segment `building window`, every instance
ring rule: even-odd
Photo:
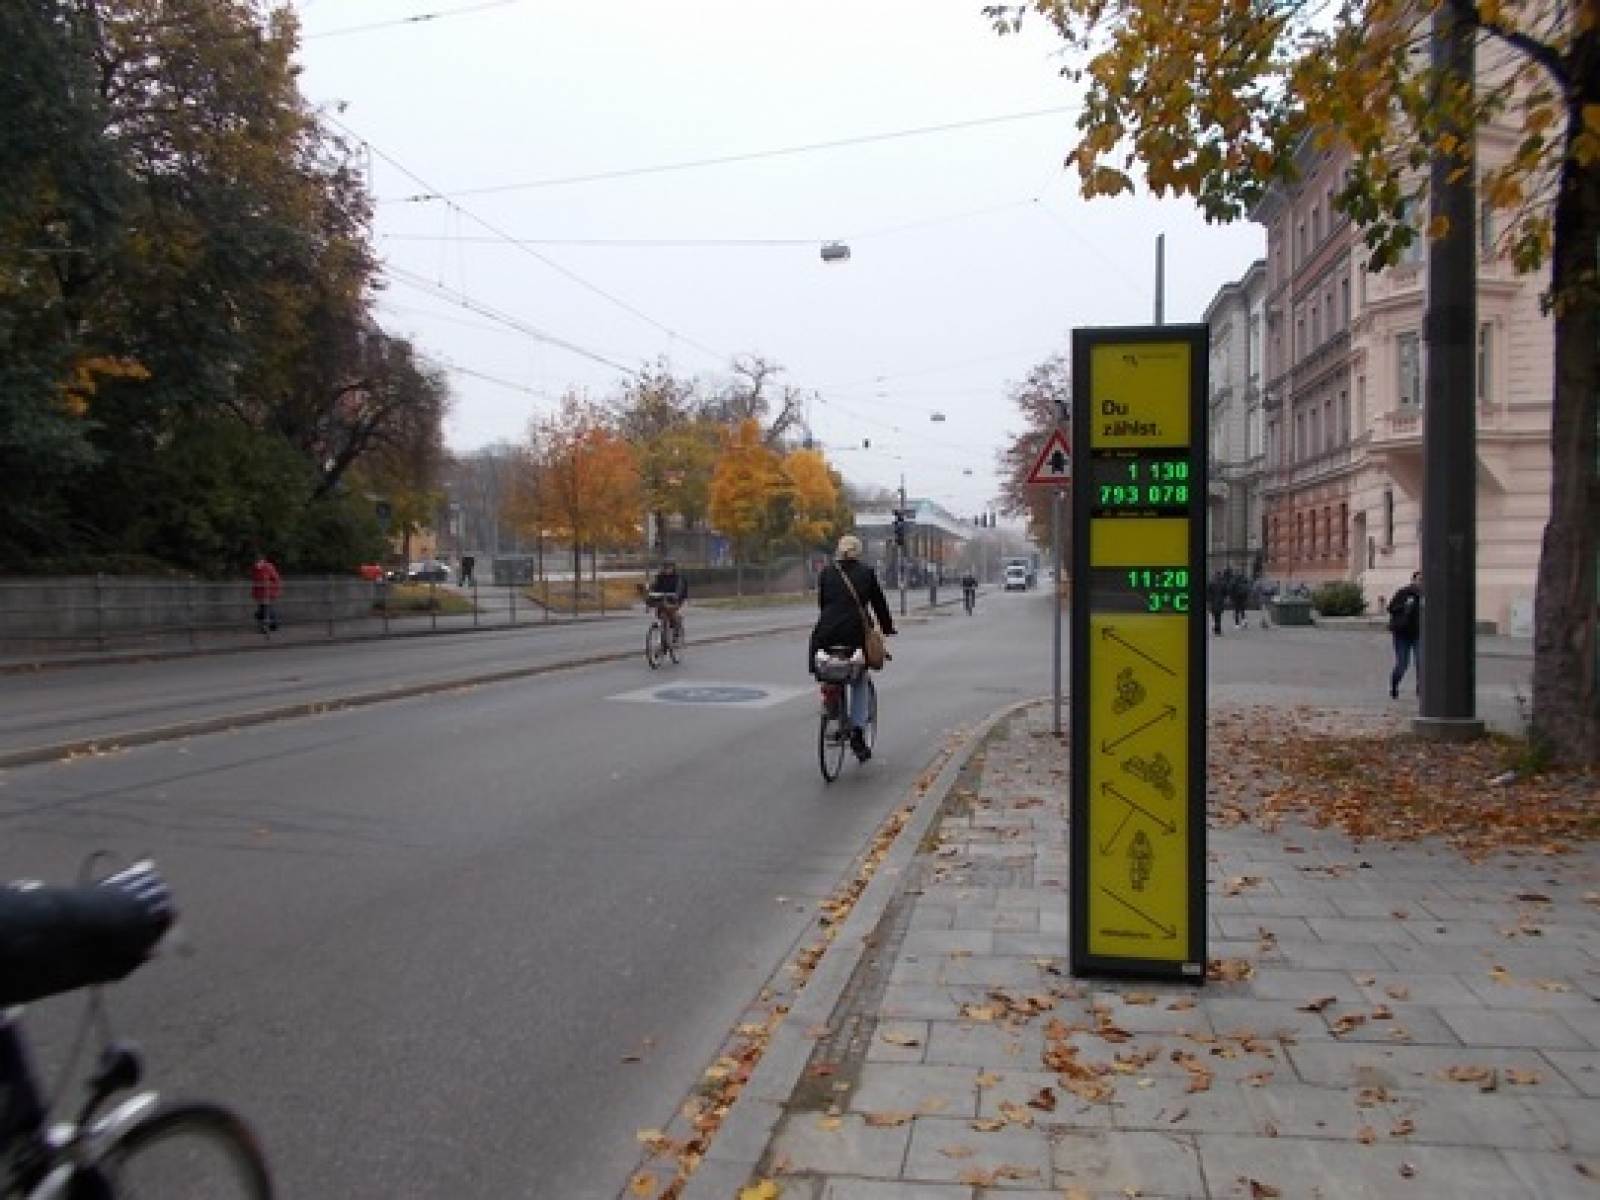
[[[1403,217],[1410,226],[1413,234],[1411,241],[1401,252],[1398,261],[1398,265],[1414,265],[1423,262],[1426,246],[1425,213],[1415,200],[1411,199],[1403,203]]]
[[[1340,322],[1339,327],[1341,331],[1346,330],[1350,327],[1352,315],[1351,304],[1351,289],[1349,277],[1345,276],[1340,279]]]
[[[1482,409],[1488,409],[1493,402],[1492,376],[1493,360],[1492,350],[1493,346],[1492,327],[1489,323],[1481,323],[1478,330],[1476,372],[1476,389],[1478,405]]]
[[[1422,404],[1420,340],[1418,333],[1413,330],[1396,335],[1397,363],[1397,400],[1401,409],[1417,409]]]
[[[1349,526],[1348,503],[1340,503],[1338,515],[1339,523],[1339,551],[1341,556],[1347,556],[1349,552]]]
[[[1393,489],[1385,487],[1383,494],[1383,526],[1384,540],[1383,545],[1386,550],[1392,550],[1394,546],[1394,528],[1395,506]]]

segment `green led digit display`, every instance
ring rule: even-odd
[[[1187,614],[1195,602],[1191,572],[1185,567],[1161,566],[1135,566],[1122,568],[1091,568],[1091,602],[1097,610],[1112,612],[1133,612],[1157,614]]]
[[[1159,456],[1105,455],[1094,457],[1090,463],[1092,478],[1091,501],[1094,514],[1125,512],[1175,513],[1187,512],[1192,494],[1191,466],[1186,453]]]

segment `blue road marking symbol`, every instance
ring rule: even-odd
[[[684,703],[717,704],[745,703],[766,698],[768,694],[765,689],[730,685],[710,685],[706,686],[682,686],[657,689],[652,694],[655,699]]]

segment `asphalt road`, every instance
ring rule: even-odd
[[[162,1087],[228,1099],[260,1126],[285,1197],[536,1197],[614,1200],[639,1159],[638,1130],[665,1127],[764,986],[782,976],[824,900],[851,875],[875,828],[914,794],[932,764],[994,710],[1050,692],[1051,607],[1038,592],[985,595],[971,618],[957,607],[907,618],[882,683],[879,756],[827,787],[815,767],[815,695],[801,668],[808,612],[694,613],[687,661],[653,674],[642,661],[643,614],[634,620],[1,674],[0,877],[70,878],[90,851],[155,856],[172,877],[196,952],[146,967],[110,996],[120,1026],[145,1044]],[[1211,691],[1270,704],[1388,705],[1386,638],[1377,631],[1231,629],[1209,643]],[[1483,716],[1514,720],[1527,658],[1492,645],[1478,665]],[[78,1000],[39,1004],[28,1016],[52,1062],[64,1047]]]
[[[892,670],[882,677],[879,757],[827,787],[816,770],[814,689],[802,669],[808,613],[767,614],[758,624],[799,625],[788,633],[691,644],[685,663],[652,674],[637,651],[644,620],[558,629],[210,657],[4,677],[6,749],[93,737],[100,749],[9,768],[0,777],[0,874],[70,878],[89,851],[154,856],[171,876],[197,953],[147,967],[111,996],[120,1023],[149,1048],[156,1081],[174,1090],[226,1097],[258,1123],[287,1197],[618,1197],[639,1157],[638,1130],[667,1126],[748,1006],[789,961],[823,901],[852,873],[873,832],[959,732],[1004,703],[1038,694],[1038,642],[1048,643],[1048,608],[1036,593],[904,622]],[[48,1052],[61,1049],[71,999],[32,1011]],[[337,708],[327,688],[399,699]],[[327,711],[266,722],[262,713],[306,705]],[[703,612],[691,630],[710,638],[715,619]],[[540,672],[485,684],[514,666]]]

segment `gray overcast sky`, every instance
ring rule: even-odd
[[[302,86],[308,100],[369,147],[378,249],[389,273],[380,319],[449,371],[456,404],[446,435],[459,453],[502,439],[516,441],[571,388],[606,398],[638,369],[664,361],[675,375],[723,383],[735,357],[758,356],[783,369],[780,381],[811,394],[810,427],[848,480],[937,499],[963,517],[983,510],[997,493],[995,454],[1023,425],[1006,393],[1083,326],[1150,324],[1154,309],[1156,235],[1166,235],[1166,320],[1198,322],[1219,286],[1240,277],[1265,246],[1258,226],[1208,227],[1185,201],[1081,200],[1060,164],[1073,130],[1075,95],[1058,73],[1057,43],[1039,26],[1023,38],[995,36],[972,0],[296,0],[303,20]],[[851,247],[849,262],[823,263],[820,247],[835,239]]]

